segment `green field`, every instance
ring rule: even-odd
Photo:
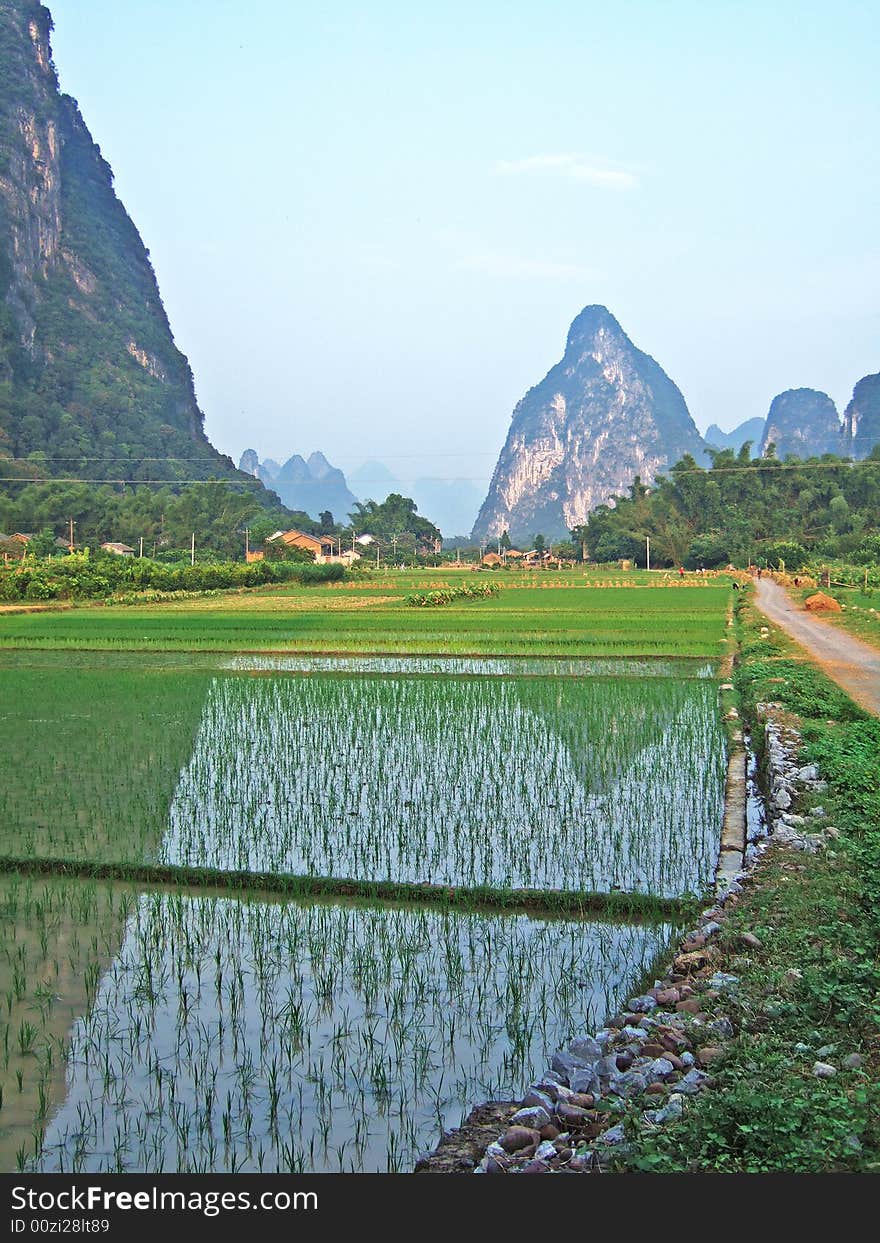
[[[729,583],[721,579],[683,585],[659,575],[650,586],[599,586],[582,575],[553,576],[545,586],[504,580],[501,595],[489,601],[468,601],[431,609],[409,608],[405,598],[410,592],[451,580],[449,573],[421,571],[383,575],[330,587],[266,588],[254,593],[230,593],[201,600],[145,606],[86,606],[29,613],[0,613],[0,648],[143,649],[158,651],[265,651],[486,654],[537,656],[718,656],[725,637],[725,614],[730,595]]]
[[[717,853],[726,760],[715,671],[728,646],[729,584],[632,575],[626,586],[597,576],[508,577],[498,598],[413,608],[405,597],[451,576],[420,572],[352,580],[339,586],[234,592],[151,606],[92,605],[0,614],[0,734],[10,774],[0,794],[0,915],[0,1164],[28,1170],[402,1170],[480,1100],[520,1093],[568,1038],[595,1026],[643,982],[686,905],[709,888]]]

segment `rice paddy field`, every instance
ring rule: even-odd
[[[562,1043],[599,1023],[641,985],[675,930],[681,899],[705,894],[717,862],[726,760],[715,673],[726,640],[727,584],[712,580],[691,587],[639,577],[631,587],[580,579],[505,587],[497,599],[423,610],[407,607],[404,591],[426,586],[425,573],[392,579],[147,607],[90,607],[0,616],[0,733],[9,776],[0,793],[0,1165],[7,1170],[367,1171],[405,1169],[478,1102],[520,1094]],[[346,898],[348,883],[445,888],[465,903]],[[553,895],[562,891],[609,898],[607,915],[553,914]],[[336,897],[284,896],[282,880],[338,881]],[[622,894],[654,901],[654,916],[624,917],[610,900]],[[235,881],[220,889],[192,881],[199,872]],[[162,869],[163,884],[137,877],[146,865]],[[485,893],[517,898],[487,906]]]

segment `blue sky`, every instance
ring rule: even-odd
[[[93,135],[115,170],[117,190],[149,247],[178,344],[189,357],[211,440],[235,458],[247,446],[278,459],[319,448],[344,469],[376,456],[404,479],[421,474],[478,477],[490,475],[516,401],[559,359],[570,320],[587,303],[607,304],[636,344],[654,356],[681,388],[700,429],[765,414],[775,393],[804,385],[828,391],[842,409],[858,377],[880,368],[877,3],[634,2],[362,3],[248,5],[219,0],[53,0],[54,51],[63,89],[78,99]]]

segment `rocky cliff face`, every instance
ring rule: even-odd
[[[855,386],[852,398],[845,411],[842,436],[843,447],[840,451],[857,459],[862,459],[868,456],[874,447],[880,444],[880,373],[863,377]]]
[[[760,454],[764,456],[770,444],[775,445],[776,455],[782,459],[790,455],[803,458],[841,451],[841,424],[835,404],[827,394],[806,388],[785,391],[772,400],[760,446]]]
[[[636,348],[604,306],[587,306],[571,325],[563,359],[519,402],[513,413],[511,426],[473,532],[474,539],[496,538],[507,528],[515,542],[529,539],[538,531],[549,538],[559,537],[585,520],[591,509],[627,492],[636,474],[645,484],[686,453],[701,454],[705,446],[678,388],[651,357]]]
[[[51,15],[35,0],[0,0],[0,381],[0,451],[26,474],[25,458],[36,451],[47,455],[42,473],[120,478],[237,475],[230,460],[216,452],[205,435],[188,362],[175,345],[146,248],[113,189],[113,176],[84,123],[75,100],[60,93],[50,48]]]

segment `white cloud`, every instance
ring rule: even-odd
[[[514,160],[500,160],[495,163],[495,172],[503,174],[539,175],[543,174],[556,175],[606,190],[630,190],[638,185],[638,178],[628,171],[606,167],[589,161],[585,157],[575,154],[545,154]]]
[[[504,278],[527,279],[563,279],[592,280],[596,279],[596,272],[576,263],[532,259],[495,252],[481,252],[465,256],[456,264],[459,268]]]

